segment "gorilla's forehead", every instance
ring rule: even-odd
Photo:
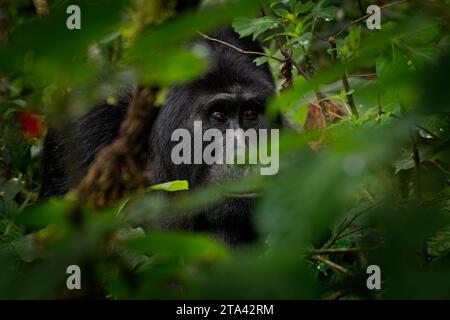
[[[262,76],[249,78],[245,76],[238,76],[228,73],[224,73],[220,76],[215,73],[199,80],[192,86],[190,86],[191,94],[201,100],[208,99],[237,100],[235,99],[245,100],[260,99],[264,100],[271,96],[274,92],[274,87],[268,78]]]
[[[210,105],[222,102],[231,102],[246,101],[250,101],[263,104],[266,98],[265,95],[262,95],[259,93],[243,89],[241,90],[237,90],[233,92],[228,92],[208,93],[198,96],[198,101],[202,105],[206,107]]]

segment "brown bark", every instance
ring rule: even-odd
[[[146,164],[142,156],[146,153],[149,133],[156,118],[158,109],[154,107],[157,95],[158,89],[137,88],[128,109],[127,115],[121,126],[118,138],[114,142],[102,149],[89,169],[87,174],[75,190],[77,197],[80,202],[86,202],[97,207],[101,207],[115,202],[130,193],[144,186],[148,183],[148,175],[145,174],[145,168]]]

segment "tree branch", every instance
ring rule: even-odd
[[[344,70],[344,72],[342,76],[342,81],[344,88],[346,92],[347,101],[349,105],[353,115],[357,118],[359,118],[359,114],[354,100],[353,94],[351,93],[351,89],[348,80],[346,70]],[[332,58],[334,62],[337,61],[337,51],[336,40],[333,36],[328,39],[332,49]]]
[[[348,293],[346,290],[339,290],[335,292],[324,298],[322,299],[325,300],[337,300],[349,294]]]
[[[411,129],[409,135],[410,133],[410,137],[412,146],[414,164],[415,170],[414,169],[415,185],[415,193],[419,201],[423,200],[422,199],[421,181],[420,177],[421,167],[420,155],[419,152],[415,135],[416,131]]]
[[[375,250],[379,248],[380,247],[353,247],[351,248],[345,248],[325,249],[312,249],[308,251],[309,253],[321,255],[319,254],[340,254],[353,252],[357,252]]]
[[[344,238],[348,236],[363,230],[370,228],[370,226],[362,226],[357,228],[356,228],[348,232],[344,233],[343,233],[339,236],[337,240],[343,238]]]
[[[367,212],[377,206],[382,202],[380,200],[372,205],[364,209],[357,213],[350,219],[343,222],[339,228],[339,230],[324,246],[325,249],[330,248],[339,238],[348,227],[359,217],[363,214]]]
[[[214,42],[219,43],[233,49],[242,54],[264,56],[273,59],[282,63],[286,62],[284,61],[286,60],[279,59],[275,57],[261,52],[253,51],[247,51],[240,48],[224,41],[209,36],[200,32],[198,32],[202,37],[210,41]]]
[[[372,16],[375,13],[370,13],[372,14],[367,14],[357,19],[352,21],[346,25],[339,31],[333,35],[328,36],[327,39],[326,39],[320,37],[316,35],[313,35],[317,38],[323,41],[327,41],[328,38],[332,37],[336,38],[342,34],[344,32],[351,26],[364,20]],[[402,4],[408,2],[408,0],[401,0],[399,1],[393,2],[380,7],[380,10],[386,9],[390,7]]]
[[[348,24],[336,34],[332,37],[337,37],[340,35],[347,29],[354,24],[358,23],[370,17],[376,13],[374,12],[375,13],[367,14],[353,21]],[[399,1],[393,2],[380,7],[380,11],[381,10],[407,2],[409,0],[401,0]]]
[[[35,7],[37,13],[39,17],[48,17],[50,13],[49,7],[47,1],[48,0],[33,0],[33,3]]]
[[[320,255],[317,255],[313,257],[318,261],[328,265],[329,266],[334,269],[348,276],[353,276],[353,274],[351,271],[340,265],[331,261]]]
[[[127,114],[121,125],[118,137],[109,145],[103,148],[97,155],[94,161],[89,168],[87,173],[75,190],[75,195],[80,202],[87,202],[97,207],[101,207],[115,202],[129,193],[146,185],[148,178],[144,173],[146,164],[142,160],[142,154],[145,154],[147,146],[147,138],[150,131],[156,118],[158,109],[154,106],[157,97],[158,89],[154,87],[150,89],[139,87],[134,90],[133,98],[128,108]]]

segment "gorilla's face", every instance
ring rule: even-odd
[[[202,168],[203,174],[195,176],[191,176],[191,180],[194,185],[202,185],[210,183],[219,183],[234,180],[250,172],[252,166],[235,164],[238,156],[245,156],[245,152],[256,146],[259,129],[269,129],[273,127],[272,121],[265,115],[265,105],[268,97],[262,90],[258,92],[256,88],[261,88],[261,84],[255,83],[253,89],[250,84],[242,85],[237,84],[218,92],[210,92],[198,95],[193,107],[194,111],[184,127],[194,135],[194,123],[201,121],[203,134],[214,129],[218,135],[219,131],[222,138],[209,137],[208,141],[204,141],[202,150],[207,153],[209,144],[211,148],[217,145],[221,145],[210,153],[218,160]],[[251,142],[249,129],[253,129],[255,139]],[[233,156],[228,151],[232,143]],[[200,150],[193,150],[194,153]]]
[[[169,101],[173,102],[182,95],[186,95],[188,103],[178,105],[174,103],[170,103],[163,107],[159,116],[156,130],[161,134],[155,133],[161,138],[160,142],[151,141],[152,145],[162,145],[159,151],[165,160],[155,162],[171,163],[166,179],[176,180],[184,179],[189,181],[190,188],[194,188],[212,183],[220,183],[237,179],[248,173],[256,167],[245,165],[235,165],[237,158],[230,159],[227,144],[232,143],[234,156],[241,156],[251,149],[257,147],[253,144],[258,142],[258,134],[260,129],[270,129],[275,127],[274,122],[266,116],[265,106],[272,93],[272,87],[263,79],[254,78],[250,81],[242,82],[235,78],[232,85],[212,88],[209,79],[216,74],[213,73],[194,83],[173,89]],[[191,138],[189,142],[190,163],[175,164],[170,154],[179,141],[171,141],[172,133],[178,129],[185,129]],[[203,155],[208,151],[208,144],[212,150],[210,154],[218,159],[212,163],[205,163]],[[215,135],[206,140],[206,133],[212,130],[221,135],[222,139],[217,139]],[[201,136],[201,148],[196,148],[198,136]],[[195,163],[195,157],[202,159],[202,163]],[[211,148],[219,143],[222,148]],[[216,150],[222,150],[224,153],[216,154]],[[250,138],[250,131],[255,134]],[[228,135],[233,132],[233,136]]]
[[[152,132],[150,140],[150,152],[154,168],[155,176],[153,183],[159,183],[174,180],[188,180],[191,189],[213,183],[219,183],[236,179],[249,172],[249,166],[230,165],[228,160],[229,154],[224,152],[224,165],[218,161],[211,163],[195,163],[194,159],[197,153],[199,159],[203,159],[202,154],[207,146],[212,143],[223,144],[223,150],[227,149],[227,129],[239,130],[234,137],[235,155],[244,150],[248,151],[251,139],[246,135],[242,135],[242,131],[247,132],[248,129],[255,129],[257,136],[260,129],[270,129],[276,126],[265,114],[266,103],[274,93],[275,89],[273,78],[267,65],[258,66],[253,62],[254,57],[239,53],[232,49],[221,44],[205,42],[209,52],[209,71],[200,78],[189,83],[173,87],[167,96],[166,103],[161,110]],[[181,163],[175,164],[171,156],[172,151],[179,141],[172,141],[172,134],[179,129],[184,129],[190,133],[191,164]],[[216,36],[233,45],[247,50],[262,51],[251,39],[241,39],[232,31],[226,30]],[[212,137],[207,141],[203,141],[200,150],[195,147],[196,126],[201,122],[201,136],[211,129],[221,133],[224,139],[220,141]]]

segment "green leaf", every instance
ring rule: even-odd
[[[438,255],[442,254],[446,252],[450,252],[450,226],[446,226],[443,230],[439,231],[429,242],[428,244],[430,253],[434,255]]]
[[[302,14],[314,8],[315,4],[312,2],[302,3],[300,0],[296,5],[294,11],[295,14]]]
[[[413,168],[414,168],[415,164],[412,151],[406,150],[402,150],[401,154],[400,155],[394,164],[395,169],[395,174],[396,174],[402,170],[407,170]],[[424,145],[425,146],[420,145],[419,147],[420,161],[421,163],[428,160],[432,159],[435,152],[434,151],[434,146]]]
[[[360,26],[354,27],[356,26],[352,27],[348,36],[347,37],[348,42],[352,51],[356,51],[359,47],[361,38],[361,28]]]
[[[94,68],[85,64],[85,55],[88,48],[94,41],[99,40],[108,32],[110,28],[118,23],[126,4],[125,0],[110,1],[102,0],[95,1],[81,0],[76,2],[82,11],[82,30],[69,30],[66,26],[66,20],[68,16],[66,12],[67,5],[62,5],[60,1],[50,7],[51,15],[46,19],[41,19],[37,17],[30,19],[12,32],[10,37],[11,41],[8,45],[0,48],[0,69],[17,72],[24,66],[26,74],[34,76],[39,79],[53,83],[71,83],[85,81],[93,76]]]
[[[301,105],[297,111],[294,116],[294,118],[298,123],[303,124],[304,124],[308,113],[308,103],[305,103]]]
[[[259,18],[241,18],[234,20],[233,27],[237,33],[239,33],[241,37],[244,37],[252,35],[254,40],[261,34],[268,30],[275,29],[279,25],[277,19],[271,16],[266,16]]]
[[[137,253],[151,255],[159,253],[193,258],[201,258],[207,260],[214,260],[226,258],[229,254],[227,249],[221,244],[215,240],[203,235],[195,234],[184,232],[176,232],[170,231],[166,232],[154,231],[150,231],[146,236],[131,240],[127,243],[127,247],[131,250]]]
[[[399,73],[403,73],[407,71],[408,67],[407,63],[408,61],[403,53],[394,46],[392,46],[392,51],[388,54],[382,55],[378,58],[376,62],[376,66],[377,76],[382,79],[393,77]]]
[[[257,66],[259,66],[263,64],[268,62],[270,58],[266,56],[262,56],[257,58],[253,61],[255,62]]]
[[[288,45],[299,46],[297,45],[305,46],[309,44],[312,38],[312,34],[311,32],[307,32],[298,37],[294,38],[289,41],[288,44]]]
[[[189,190],[189,186],[188,181],[184,180],[175,180],[177,181],[173,181],[160,184],[152,186],[146,189],[146,192],[160,190],[168,191],[169,192],[182,191]]]
[[[285,18],[287,18],[290,14],[292,17],[292,15],[288,10],[282,9],[274,9],[273,11],[279,16]]]
[[[2,184],[0,188],[0,192],[2,192],[2,197],[6,199],[13,199],[19,192],[22,188],[23,184],[22,183],[19,179],[15,178],[9,180]]]
[[[422,24],[418,28],[413,30],[412,32],[408,32],[400,36],[400,39],[412,45],[423,45],[428,43],[434,40],[438,37],[441,32],[443,25],[440,21],[437,22],[433,21],[429,21],[429,23]]]
[[[45,227],[51,224],[64,222],[68,217],[67,213],[75,204],[71,201],[61,198],[54,198],[47,201],[33,206],[28,208],[21,213],[17,215],[15,220],[17,224],[32,227],[38,228]]]
[[[319,263],[316,268],[318,272],[322,273],[326,276],[328,275],[327,273],[328,267],[329,266],[323,263]]]
[[[328,1],[326,0],[321,0],[314,8],[311,13],[313,17],[317,18],[321,18],[327,21],[333,20],[336,17],[337,9],[335,6],[331,6],[325,7],[325,6]]]
[[[173,51],[169,53],[165,52],[156,52],[145,59],[136,59],[141,80],[147,84],[156,84],[165,85],[181,83],[199,75],[206,70],[206,65],[203,59],[190,50],[180,49],[173,49]]]
[[[396,174],[402,170],[406,170],[410,169],[414,167],[414,162],[412,156],[412,152],[407,151],[403,151],[402,154],[396,162],[394,163],[395,171]]]
[[[0,216],[6,217],[12,215],[19,205],[14,201],[14,197],[19,193],[23,186],[21,181],[16,178],[7,181],[0,186]]]
[[[189,11],[180,15],[175,19],[171,19],[164,23],[152,29],[147,33],[142,34],[131,49],[131,55],[141,59],[148,59],[148,55],[158,53],[163,47],[166,54],[170,48],[179,48],[180,44],[192,38],[198,37],[198,31],[206,32],[237,17],[245,17],[258,8],[258,2],[251,0],[242,0],[235,3],[224,6],[220,6],[216,9],[211,9],[199,11]]]
[[[295,9],[294,8],[297,2],[302,2],[298,0],[289,0],[289,4],[291,9]]]
[[[10,243],[11,248],[17,253],[22,260],[28,263],[33,261],[39,256],[41,249],[35,240],[32,234],[28,234],[19,238],[15,240]]]

